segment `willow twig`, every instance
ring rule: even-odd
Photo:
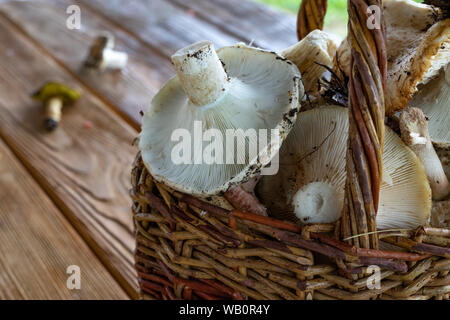
[[[327,10],[327,0],[302,0],[299,10],[297,20],[297,35],[299,40],[301,40],[312,31],[317,29],[322,30],[323,28],[325,15]]]
[[[378,249],[378,237],[376,232],[376,213],[378,209],[380,187],[383,171],[383,161],[382,157],[385,135],[384,130],[384,93],[386,88],[387,70],[387,61],[385,31],[381,0],[348,0],[349,21],[348,28],[348,38],[351,48],[351,69],[349,85],[349,141],[347,155],[347,178],[344,207],[341,222],[341,238],[348,238],[357,234],[362,236],[350,239],[356,247]],[[377,5],[382,15],[376,17],[374,26],[369,25],[370,11],[367,7]]]

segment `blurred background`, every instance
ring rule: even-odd
[[[340,36],[345,38],[346,32],[348,18],[347,17],[347,0],[329,0],[327,14],[325,20],[325,31],[331,31]],[[275,9],[283,11],[286,13],[296,15],[298,11],[301,1],[295,0],[253,0],[255,1],[264,3],[270,6]],[[420,0],[413,0],[416,2],[423,2]]]

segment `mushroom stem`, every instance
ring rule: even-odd
[[[447,197],[450,192],[450,186],[439,158],[434,150],[428,130],[427,120],[423,112],[417,108],[409,107],[403,111],[400,117],[400,127],[402,140],[408,145],[421,161],[423,165],[432,190],[432,196],[434,200],[441,200]]]
[[[112,50],[110,49],[105,49],[103,52],[103,57],[102,68],[107,69],[123,69],[126,65],[128,60],[128,56],[126,53]]]
[[[227,191],[224,196],[236,209],[244,211],[262,215],[267,217],[267,209],[262,205],[257,197],[254,192],[255,187],[261,176],[253,178],[239,186],[233,188]]]
[[[229,82],[228,77],[212,43],[208,41],[200,41],[177,51],[172,57],[173,62],[179,79],[184,90],[192,103],[198,106],[208,105],[214,102],[223,95],[227,88]]]
[[[63,104],[63,100],[59,97],[53,97],[49,99],[48,99],[45,104],[45,126],[48,131],[54,130],[57,126],[60,121],[61,117],[62,110]]]
[[[294,196],[292,202],[295,214],[303,223],[328,223],[335,222],[340,216],[340,207],[338,203],[336,187],[324,182],[312,182],[300,188]]]

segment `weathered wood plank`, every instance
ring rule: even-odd
[[[95,9],[97,13],[105,18],[113,21],[124,29],[130,31],[155,48],[157,48],[165,55],[169,57],[177,50],[189,44],[202,40],[209,40],[213,42],[217,48],[228,45],[232,45],[243,39],[227,33],[219,27],[206,22],[199,19],[188,10],[183,10],[176,6],[165,0],[138,1],[118,0],[79,0],[84,4]]]
[[[246,0],[168,0],[186,10],[193,9],[197,17],[213,24],[248,43],[253,41],[255,45],[272,50],[279,51],[297,42],[296,29],[296,17],[293,15],[273,10],[267,6],[254,1]]]
[[[139,110],[146,110],[152,98],[174,72],[169,59],[170,55],[181,47],[198,40],[209,39],[221,46],[241,41],[249,42],[256,38],[255,45],[280,49],[295,42],[295,21],[290,17],[249,1],[239,1],[233,0],[229,3],[223,0],[207,1],[187,1],[185,5],[179,8],[181,2],[175,5],[159,0],[148,2],[144,1],[128,2],[121,0],[110,2],[101,1],[76,2],[80,6],[82,28],[78,30],[71,30],[66,27],[67,14],[65,9],[74,2],[67,0],[47,0],[45,1],[13,1],[0,4],[0,12],[14,23],[41,46],[76,77],[89,87],[114,109],[137,125],[140,121]],[[88,50],[94,38],[105,29],[116,35],[116,49],[127,52],[130,58],[127,67],[121,72],[100,72],[85,70],[82,66]],[[186,6],[192,7],[197,13],[193,16]],[[228,33],[236,34],[229,37]]]
[[[0,265],[0,300],[11,299],[128,299],[126,294],[93,253],[36,182],[7,147],[0,138],[0,250],[1,254]],[[69,290],[66,283],[69,276],[66,272],[70,265],[77,265],[80,269],[81,290]]]
[[[48,0],[44,1],[14,1],[0,4],[0,12],[13,22],[47,51],[62,65],[78,78],[102,97],[111,106],[125,115],[135,123],[140,123],[139,111],[147,109],[153,97],[174,72],[169,59],[150,46],[144,44],[135,37],[125,32],[99,16],[80,3],[82,28],[78,30],[71,30],[66,27],[67,14],[65,9],[74,2],[67,0]],[[129,62],[126,68],[121,72],[99,72],[82,68],[90,46],[95,37],[101,32],[106,30],[112,32],[115,36],[117,50],[127,52],[129,56]]]
[[[137,287],[133,258],[134,240],[128,193],[131,166],[136,150],[131,144],[136,132],[77,81],[35,46],[4,18],[0,17],[0,43],[7,44],[0,47],[0,135],[14,151],[32,174],[46,190],[53,200],[106,266],[131,296],[136,297]],[[42,125],[43,107],[32,101],[28,95],[49,80],[57,80],[74,87],[83,92],[83,96],[77,104],[65,109],[60,127],[52,133],[45,132]],[[91,121],[92,127],[84,126],[85,121]]]

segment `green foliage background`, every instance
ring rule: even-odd
[[[325,30],[331,31],[343,37],[346,35],[347,21],[347,0],[328,0],[328,8],[326,17],[325,22]],[[296,14],[300,5],[301,0],[255,0],[261,2],[262,2],[277,8],[291,13]],[[422,0],[413,0],[416,2],[422,2]]]

